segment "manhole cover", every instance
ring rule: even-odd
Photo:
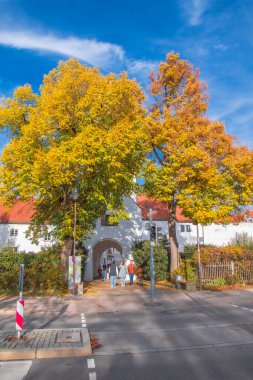
[[[81,341],[81,333],[79,332],[59,332],[61,333],[57,333],[56,342],[57,343],[80,343]]]

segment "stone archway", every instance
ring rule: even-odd
[[[116,262],[117,267],[119,265],[121,260],[122,260],[122,248],[120,244],[116,241],[112,239],[104,239],[100,241],[99,241],[94,245],[92,250],[93,254],[93,279],[97,278],[98,274],[97,272],[98,268],[99,265],[103,265],[104,263],[109,264],[110,264],[113,258]]]

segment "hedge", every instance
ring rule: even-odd
[[[60,261],[60,253],[58,249],[52,248],[44,249],[37,253],[14,252],[12,248],[0,249],[0,294],[18,294],[19,268],[20,264],[24,263],[24,294],[49,295],[60,295],[65,293],[67,289],[67,285],[64,276],[64,271]]]

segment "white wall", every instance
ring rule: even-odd
[[[121,222],[118,226],[101,226],[101,222],[102,221],[98,220],[94,233],[90,238],[85,241],[86,248],[88,249],[88,258],[86,266],[85,280],[93,280],[93,253],[92,249],[98,242],[106,239],[115,241],[121,246],[122,250],[122,258],[128,261],[131,250],[132,244],[137,240],[142,240],[142,214],[141,210],[132,198],[125,198],[125,211],[129,214],[130,220],[125,220]]]
[[[250,236],[253,237],[253,223],[247,222],[243,223],[235,224],[224,225],[226,226],[219,224],[212,224],[208,226],[203,226],[204,232],[204,244],[213,244],[219,246],[227,245],[232,240],[230,239],[235,237],[236,233],[246,233]]]
[[[43,247],[48,247],[52,245],[54,243],[51,241],[44,241],[44,239],[40,239],[39,241],[39,245],[33,244],[32,244],[30,240],[26,238],[25,234],[28,228],[29,228],[29,224],[17,224],[11,223],[13,224],[0,224],[0,247],[17,247],[18,251],[23,251],[28,252],[30,251],[35,252],[39,252],[39,250]],[[16,236],[10,236],[10,230],[13,229],[18,230],[18,235]]]
[[[253,222],[246,222],[244,223],[223,225],[221,224],[213,224],[206,226],[199,225],[199,232],[200,242],[206,245],[210,244],[220,246],[226,245],[230,243],[231,239],[235,237],[236,233],[246,233],[253,238]],[[179,247],[179,251],[183,253],[184,246],[197,243],[197,231],[196,226],[191,223],[176,223],[176,230]],[[168,223],[165,221],[155,221],[154,223],[158,226],[162,226],[162,230],[165,235],[169,238],[168,229]],[[145,230],[145,223],[149,221],[142,221],[142,232],[143,240],[149,240],[149,230]],[[181,233],[181,225],[185,225],[185,231]],[[186,231],[186,226],[190,226],[190,232]]]

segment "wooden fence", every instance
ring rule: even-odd
[[[202,279],[202,283],[205,284],[213,281],[219,279],[223,279],[228,282],[235,283],[246,283],[248,284],[253,283],[253,261],[232,261],[228,262],[219,262],[211,263],[206,265],[202,265],[201,269]]]

